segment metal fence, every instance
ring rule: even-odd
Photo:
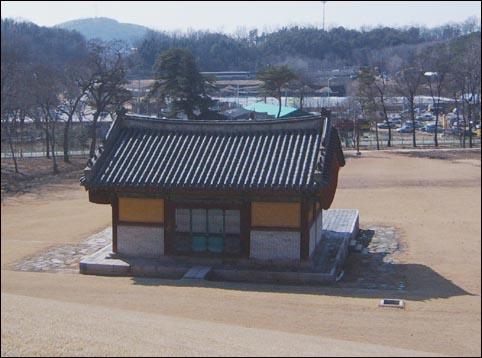
[[[14,144],[15,153],[16,157],[46,157],[46,152],[43,137],[38,140],[29,142],[22,142],[16,141]],[[464,144],[464,137],[452,136],[447,136],[439,133],[438,140],[439,147],[454,148],[469,148],[469,139],[467,135]],[[394,131],[392,134],[391,144],[391,148],[413,148],[412,133],[399,133]],[[360,140],[359,145],[360,149],[369,150],[377,150],[376,132],[373,130],[360,132]],[[416,131],[416,145],[420,148],[434,148],[434,134]],[[89,146],[73,137],[71,144],[72,150],[68,153],[72,156],[89,156]],[[343,148],[352,149],[356,147],[356,136],[354,131],[340,130],[340,137]],[[6,140],[4,139],[1,146],[1,158],[11,158],[12,156],[10,148]],[[379,145],[380,149],[385,149],[389,148],[387,144],[388,136],[386,132],[382,131],[379,134]],[[478,135],[473,135],[472,140],[472,147],[481,147],[481,139]],[[63,157],[63,151],[61,142],[57,144],[56,156]]]
[[[392,148],[402,148],[413,147],[413,138],[411,133],[401,134],[396,132],[392,133],[391,142],[391,147],[388,147],[388,136],[384,133],[379,133],[379,146],[381,149]],[[468,136],[464,137],[452,136],[439,135],[437,139],[439,147],[454,148],[469,148],[470,144]],[[376,133],[373,131],[360,133],[359,143],[359,147],[366,150],[377,149]],[[435,148],[434,135],[420,132],[416,132],[416,146],[423,148]],[[356,148],[356,136],[351,133],[339,133],[343,148]],[[473,134],[472,139],[472,147],[481,147],[481,138]]]

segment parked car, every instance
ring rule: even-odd
[[[434,116],[430,113],[425,113],[419,116],[417,116],[417,120],[426,121],[430,121],[434,119]]]
[[[441,133],[445,130],[444,129],[441,125],[435,126],[435,124],[427,124],[427,125],[421,128],[421,130],[429,133],[433,133],[435,132],[435,128],[437,128],[437,132],[440,133]]]
[[[391,124],[396,124],[400,125],[402,121],[402,118],[398,116],[394,117],[393,117],[389,119],[389,122],[393,123]]]
[[[422,122],[416,120],[414,123],[415,123],[415,129],[419,129],[423,127],[425,124]],[[413,123],[411,120],[407,120],[407,122],[406,120],[404,126],[407,126],[412,127]]]
[[[397,129],[396,131],[400,133],[412,133],[413,131],[413,127],[410,125],[406,125],[402,126],[403,127]]]
[[[390,121],[385,121],[381,123],[378,123],[377,126],[380,129],[388,129],[389,127],[391,128],[395,128],[397,127],[395,123],[394,123],[389,120]]]
[[[453,127],[464,127],[466,124],[465,120],[461,119],[460,120],[456,121],[458,120],[453,121],[452,124]]]

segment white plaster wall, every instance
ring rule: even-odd
[[[323,226],[322,221],[322,211],[321,209],[317,217],[316,222],[317,231],[316,234],[316,245],[317,243],[318,245],[322,238],[322,230]]]
[[[309,234],[309,256],[312,256],[314,251],[315,251],[316,246],[317,242],[316,240],[318,238],[316,237],[317,229],[316,221],[314,221],[310,229]]]
[[[156,258],[164,255],[164,227],[117,225],[117,250],[119,254],[134,257]]]
[[[250,258],[264,260],[300,260],[300,232],[296,231],[295,232],[289,231],[260,231],[252,230],[250,237]]]

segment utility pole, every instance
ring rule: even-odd
[[[356,116],[355,121],[356,140],[356,155],[361,155],[361,153],[359,149],[360,137],[360,125],[358,116]]]
[[[140,114],[141,101],[140,98],[140,77],[138,80],[138,88],[137,95],[138,93],[137,100],[138,103],[137,104],[138,109],[137,107],[137,113]]]
[[[330,100],[331,102],[330,96],[331,98],[331,93],[330,80],[332,80],[335,78],[331,77],[330,78],[329,77],[327,81],[328,97],[328,106],[329,108],[331,103]]]
[[[322,13],[323,18],[322,21],[323,19],[322,24],[322,30],[325,31],[325,7],[326,1],[322,1],[323,6]]]

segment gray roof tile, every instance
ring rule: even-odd
[[[226,122],[200,121],[164,120],[136,116],[122,115],[115,121],[106,141],[104,151],[99,155],[89,174],[80,181],[88,188],[150,188],[159,189],[182,188],[259,190],[298,190],[315,189],[321,187],[330,175],[323,170],[331,162],[319,154],[330,152],[330,158],[334,151],[341,152],[337,132],[330,131],[329,150],[322,150],[322,141],[323,119],[319,117],[278,121],[232,121]],[[316,182],[314,174],[322,163],[323,182]]]

